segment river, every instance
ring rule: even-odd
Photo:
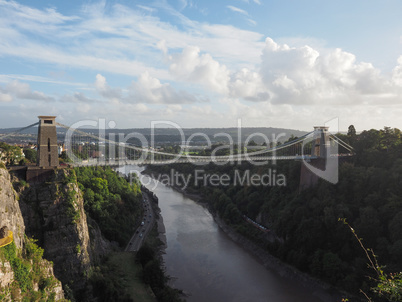
[[[317,302],[330,301],[324,291],[314,291],[301,285],[299,281],[284,277],[272,270],[268,270],[251,255],[233,241],[220,229],[207,209],[173,189],[142,175],[141,180],[146,187],[154,192],[159,197],[159,205],[166,230],[167,248],[163,257],[167,272],[173,279],[171,286],[181,289],[188,295],[187,301],[192,302],[260,302]],[[124,171],[120,168],[120,172],[138,171],[142,169],[134,166],[126,166]]]

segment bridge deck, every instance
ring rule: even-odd
[[[159,165],[163,164],[186,163],[198,163],[223,162],[234,163],[244,161],[250,161],[248,162],[257,161],[259,162],[264,161],[287,160],[305,160],[309,161],[319,158],[316,156],[306,155],[302,156],[296,155],[298,156],[277,156],[257,157],[231,158],[226,156],[222,157],[207,157],[204,159],[197,158],[195,159],[190,157],[188,158],[183,158],[168,160],[129,160],[125,159],[121,160],[114,160],[106,161],[90,160],[78,162],[73,163],[72,166],[111,166],[134,165]],[[337,155],[330,156],[334,158],[349,157],[354,154],[339,154]]]

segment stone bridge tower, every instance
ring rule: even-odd
[[[327,156],[328,149],[329,145],[329,133],[328,131],[329,127],[323,126],[315,126],[314,129],[314,138],[311,153],[312,156],[315,156],[319,158],[326,158]]]
[[[312,166],[320,170],[325,171],[327,167],[327,161],[329,160],[330,152],[330,147],[329,134],[328,127],[324,126],[315,126],[314,131],[311,150],[311,154],[312,158],[309,162]],[[303,161],[301,168],[299,191],[315,186],[318,183],[319,177],[308,168]]]
[[[58,154],[57,135],[56,128],[56,124],[55,120],[56,116],[38,116],[39,120],[38,135],[38,146],[37,165],[40,167],[56,167],[59,165]]]

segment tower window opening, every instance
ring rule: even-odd
[[[49,166],[51,166],[51,156],[49,153],[48,158]]]
[[[53,121],[51,120],[44,120],[44,124],[53,124]]]
[[[48,152],[50,152],[51,151],[50,146],[50,138],[48,138]]]

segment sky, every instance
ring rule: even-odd
[[[56,115],[59,123],[70,125],[83,121],[104,119],[115,122],[116,128],[149,128],[152,122],[169,121],[185,128],[208,127],[235,127],[241,122],[242,127],[278,127],[308,131],[333,119],[339,119],[339,130],[346,130],[352,123],[358,132],[374,128],[379,130],[385,126],[402,128],[402,1],[341,0],[335,1],[309,0],[164,0],[58,1],[54,0],[18,1],[0,0],[0,128],[21,127],[36,122],[39,115]]]

